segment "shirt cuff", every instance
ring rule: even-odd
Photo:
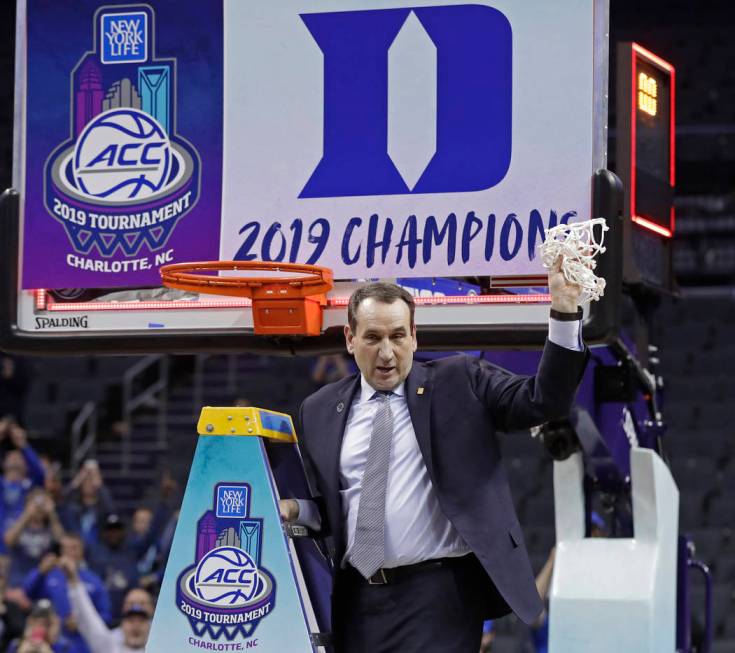
[[[299,507],[299,515],[295,523],[306,527],[317,532],[321,530],[321,518],[319,511],[315,502],[310,500],[295,499]]]
[[[575,351],[583,351],[584,347],[582,339],[582,320],[570,321],[561,321],[553,318],[549,318],[549,332],[548,337],[550,341],[559,346]]]

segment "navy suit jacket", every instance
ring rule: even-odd
[[[512,609],[525,623],[531,623],[542,609],[499,449],[496,432],[524,429],[568,415],[590,351],[574,352],[547,340],[536,376],[518,376],[474,357],[459,355],[424,363],[415,361],[406,380],[405,395],[419,447],[442,510],[477,557],[494,585],[489,584],[488,591],[502,597],[501,605],[491,608],[488,617],[498,617]],[[344,555],[345,547],[339,476],[339,455],[350,406],[360,387],[360,378],[357,374],[324,387],[304,400],[300,411],[301,427],[300,447],[310,485],[319,506],[330,555],[337,566]]]

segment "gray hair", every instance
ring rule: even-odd
[[[357,326],[357,321],[356,314],[361,303],[366,299],[371,298],[383,303],[391,304],[397,300],[401,300],[405,302],[409,309],[410,315],[410,325],[413,330],[414,320],[415,304],[412,295],[403,288],[393,283],[379,282],[373,282],[360,287],[354,291],[350,297],[348,307],[348,322],[353,334],[356,330]]]

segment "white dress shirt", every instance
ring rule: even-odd
[[[468,553],[469,549],[442,511],[420,451],[409,413],[402,382],[389,397],[390,408],[393,415],[393,434],[387,483],[385,530],[385,560],[382,567],[395,567],[435,558],[459,556]],[[374,418],[380,402],[372,397],[377,393],[362,376],[360,393],[353,402],[348,417],[339,460],[341,500],[347,548],[343,564],[349,562],[354,541],[363,473],[366,466]]]
[[[410,417],[402,383],[390,397],[390,406],[393,416],[393,434],[386,499],[385,542],[385,560],[382,566],[390,568],[436,558],[461,556],[469,553],[469,548],[441,510],[425,464],[422,457]],[[367,461],[373,421],[379,402],[372,399],[376,392],[362,376],[360,391],[353,402],[347,420],[339,461],[340,489],[345,539],[347,546],[342,566],[349,562],[354,539],[360,496],[362,478]],[[581,321],[560,321],[549,318],[549,340],[559,346],[578,351],[583,349],[581,337]],[[310,501],[299,500],[299,522],[317,530],[321,525],[316,505]]]

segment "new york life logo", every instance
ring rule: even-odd
[[[275,578],[261,566],[263,519],[250,516],[251,487],[245,483],[219,483],[214,487],[213,509],[205,512],[197,523],[196,555],[194,564],[183,570],[177,581],[176,603],[178,608],[187,618],[195,635],[200,636],[207,635],[216,640],[223,637],[227,640],[250,637],[261,620],[272,612],[275,606],[276,590]]]
[[[216,517],[246,517],[249,510],[249,487],[241,485],[233,485],[233,486],[221,484],[217,489],[217,496]]]
[[[154,44],[154,12],[146,5],[100,8],[94,16],[94,50],[84,54],[71,73],[70,137],[53,151],[46,161],[44,181],[46,209],[64,227],[74,250],[81,254],[98,254],[104,257],[134,257],[144,245],[151,253],[164,247],[179,220],[195,206],[200,192],[200,160],[197,150],[176,131],[175,59],[156,58]],[[81,259],[85,269],[96,271],[100,261]]]
[[[102,63],[107,64],[144,62],[147,57],[147,14],[143,12],[131,12],[127,13],[117,13],[103,14],[102,19],[101,42],[100,46]]]
[[[468,192],[487,189],[501,182],[509,168],[511,157],[512,105],[512,33],[509,21],[499,10],[479,4],[300,14],[302,19],[324,56],[324,129],[322,157],[300,194],[301,198],[422,193]],[[404,53],[415,60],[418,54],[430,68],[424,107],[401,107],[400,94],[404,79],[399,60]],[[421,143],[412,142],[403,147],[391,121],[411,122],[414,108],[417,121],[428,115],[429,128]],[[423,148],[424,160],[416,162],[416,152]],[[413,160],[401,161],[405,151]]]

